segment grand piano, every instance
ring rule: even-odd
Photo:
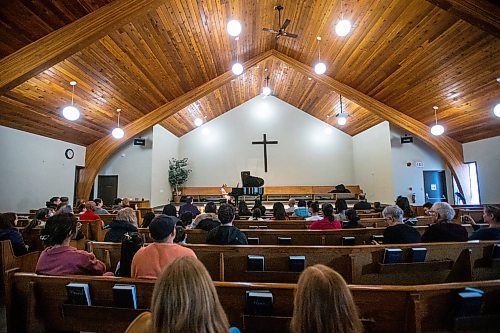
[[[262,178],[251,176],[249,171],[242,171],[241,176],[243,187],[239,187],[233,188],[229,195],[235,197],[235,203],[238,208],[238,201],[240,196],[259,196],[261,202],[262,201],[262,197],[264,193],[264,189],[262,186],[264,185],[264,181]]]

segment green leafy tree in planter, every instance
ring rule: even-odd
[[[178,159],[172,158],[169,162],[169,182],[171,186],[175,188],[174,195],[180,195],[179,187],[183,185],[187,181],[188,177],[192,170],[187,168],[188,164],[188,158]]]

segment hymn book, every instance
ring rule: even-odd
[[[398,248],[386,248],[384,254],[383,263],[386,264],[400,263],[401,261],[402,254],[402,250]]]
[[[255,290],[251,291],[246,291],[247,309],[247,314],[260,315],[272,315],[273,311],[273,295],[270,291],[266,290]]]
[[[247,258],[247,270],[250,271],[264,271],[264,256],[254,255],[248,255]]]
[[[427,248],[419,247],[421,248],[411,248],[411,262],[425,262],[427,252]]]
[[[115,284],[112,289],[113,291],[113,297],[115,305],[119,307],[137,309],[137,302],[136,287],[135,285],[121,284]]]
[[[71,282],[66,285],[68,299],[68,303],[75,305],[86,305],[91,306],[90,289],[89,284],[85,283],[79,283]]]

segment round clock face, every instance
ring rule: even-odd
[[[68,159],[72,159],[74,156],[74,151],[71,149],[67,149],[65,152],[65,157]]]

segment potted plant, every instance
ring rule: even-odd
[[[173,158],[169,162],[169,182],[173,189],[173,194],[174,202],[179,203],[181,196],[181,186],[187,181],[188,177],[192,170],[187,168],[188,164],[188,158],[179,159]]]

